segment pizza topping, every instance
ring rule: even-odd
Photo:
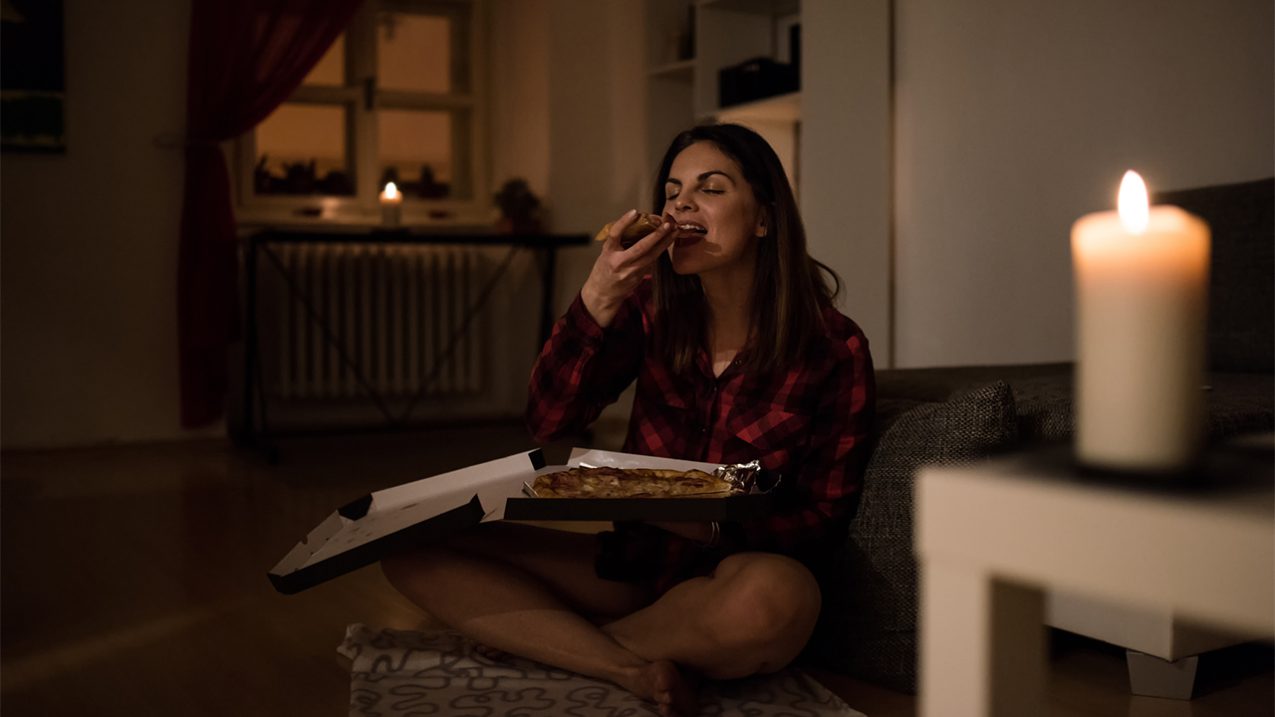
[[[530,489],[536,497],[578,498],[697,497],[719,497],[735,490],[734,484],[723,478],[699,470],[679,471],[660,469],[625,469],[610,467],[577,467],[538,476]]]

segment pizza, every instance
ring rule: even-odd
[[[734,486],[727,480],[699,470],[681,471],[661,469],[626,469],[610,467],[578,467],[537,476],[531,488],[537,497],[568,498],[650,498],[673,497],[718,497],[731,491]]]

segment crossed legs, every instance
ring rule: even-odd
[[[640,586],[599,579],[593,572],[594,536],[499,522],[483,526],[448,543],[382,561],[386,575],[398,590],[443,622],[492,647],[614,683],[658,704],[663,715],[692,715],[697,711],[694,692],[678,665],[711,678],[725,679],[781,669],[798,653],[810,635],[819,611],[819,589],[805,567],[785,557],[761,553],[744,553],[725,558],[712,575],[683,582],[656,600]]]

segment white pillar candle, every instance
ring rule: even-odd
[[[389,226],[396,226],[400,224],[401,218],[402,196],[394,182],[388,182],[379,197],[382,213],[382,223]]]
[[[1085,465],[1118,470],[1159,472],[1186,469],[1197,459],[1204,440],[1203,382],[1206,352],[1205,339],[1210,242],[1209,228],[1201,219],[1173,206],[1148,207],[1146,186],[1135,172],[1127,172],[1120,188],[1118,212],[1092,213],[1074,223],[1071,236],[1076,295],[1076,448],[1078,460]]]

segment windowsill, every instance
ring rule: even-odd
[[[498,224],[490,215],[483,216],[458,212],[448,217],[432,217],[424,213],[418,214],[404,212],[401,221],[393,225],[383,222],[380,213],[339,213],[313,215],[278,211],[248,211],[240,209],[237,216],[238,226],[243,229],[276,228],[320,228],[355,231],[373,228],[402,228],[427,231],[431,229],[450,232],[492,232]]]

